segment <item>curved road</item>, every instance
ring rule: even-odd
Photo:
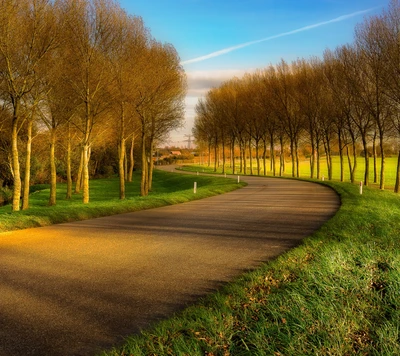
[[[247,187],[227,194],[179,205],[73,223],[0,234],[0,356],[19,355],[90,355],[121,342],[124,337],[148,326],[153,322],[169,316],[243,272],[297,245],[301,239],[317,229],[336,212],[340,204],[338,195],[327,187],[301,181],[251,177],[242,177],[249,183]]]

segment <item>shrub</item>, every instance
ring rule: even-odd
[[[0,187],[0,206],[8,204],[12,199],[12,190],[6,187]]]

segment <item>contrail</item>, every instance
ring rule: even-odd
[[[350,18],[358,16],[372,11],[377,8],[370,8],[370,9],[359,11],[346,15],[341,16],[330,20],[307,26],[298,29],[272,36],[257,40],[244,43],[234,46],[230,47],[202,56],[181,62],[182,65],[187,64],[198,62],[223,55],[239,49],[263,42],[270,41],[270,40],[306,31],[329,24],[346,20]]]

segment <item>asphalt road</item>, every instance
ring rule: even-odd
[[[0,356],[37,355],[43,356],[90,355],[122,342],[123,338],[144,328],[154,321],[166,318],[245,271],[297,245],[301,239],[316,230],[336,212],[340,204],[338,195],[327,187],[302,181],[243,177],[249,183],[247,187],[227,194],[189,203],[86,221],[0,234]]]

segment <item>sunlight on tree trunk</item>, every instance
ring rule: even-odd
[[[19,159],[18,142],[18,113],[19,103],[15,103],[14,115],[12,125],[12,162],[13,184],[13,190],[12,211],[19,211],[20,209],[21,188],[22,182],[21,184],[20,167]]]
[[[73,184],[72,179],[71,158],[71,136],[69,122],[68,125],[68,132],[67,145],[66,166],[67,185],[67,189],[66,198],[68,200],[72,199],[72,186]]]
[[[22,210],[26,210],[29,209],[29,204],[30,182],[31,161],[32,145],[32,132],[33,118],[29,118],[27,122],[27,135],[26,150],[25,165],[24,180],[23,189],[22,206]]]
[[[56,136],[55,129],[53,129],[52,131],[51,129],[50,150],[50,177],[51,175],[50,182],[50,192],[49,205],[52,206],[56,205],[57,180],[57,176],[55,160],[55,154]]]
[[[134,149],[135,137],[136,136],[132,135],[130,148],[129,153],[129,161],[128,178],[128,182],[132,182],[133,180],[134,161]]]
[[[83,155],[82,170],[83,168],[82,175],[82,200],[83,204],[88,204],[89,202],[89,146],[88,144],[84,144],[83,149]]]
[[[81,150],[79,165],[76,180],[75,184],[75,188],[74,192],[75,194],[79,194],[81,192],[82,186],[82,181],[84,162],[84,154],[83,147],[82,145],[80,152]]]

